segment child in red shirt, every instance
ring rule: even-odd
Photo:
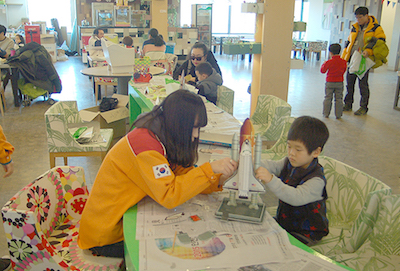
[[[347,66],[347,62],[340,58],[340,53],[341,49],[341,45],[336,43],[329,46],[329,54],[330,58],[328,61],[324,62],[320,69],[321,73],[327,73],[325,89],[325,98],[323,104],[323,117],[328,118],[331,110],[332,104],[332,99],[334,94],[335,98],[335,113],[336,119],[340,119],[342,117],[343,107],[343,74],[345,73]]]

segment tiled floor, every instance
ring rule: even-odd
[[[322,103],[324,95],[324,88],[325,76],[319,72],[320,62],[315,61],[305,62],[304,70],[290,70],[290,76],[288,102],[292,107],[292,116],[310,115],[319,118],[327,124],[331,135],[325,149],[325,155],[335,158],[359,169],[381,180],[391,186],[394,193],[400,193],[400,164],[397,153],[400,145],[400,112],[392,109],[397,77],[396,72],[388,71],[383,67],[370,74],[371,97],[368,115],[359,117],[350,112],[345,114],[341,120],[337,120],[333,117],[326,119],[322,118]],[[44,113],[50,105],[41,98],[34,100],[31,106],[20,110],[14,107],[10,83],[6,90],[7,110],[5,116],[0,118],[0,122],[8,139],[16,148],[13,158],[15,163],[15,173],[7,179],[0,178],[0,207],[19,190],[34,178],[49,169],[49,161],[47,149]],[[85,76],[81,75],[79,71],[85,67],[81,62],[79,57],[70,57],[69,61],[55,63],[56,67],[62,80],[63,90],[61,94],[53,95],[54,100],[77,100],[79,109],[94,106],[95,102],[91,81]],[[247,59],[243,61],[226,56],[216,55],[223,74],[224,84],[235,90],[235,103],[234,114],[240,121],[249,116],[250,95],[246,92],[251,79],[251,67]],[[69,164],[84,166],[86,179],[89,185],[93,182],[101,162],[99,157],[69,158]],[[0,256],[8,253],[4,232],[0,225]],[[358,93],[354,100],[359,101]],[[58,165],[63,162],[59,158]]]

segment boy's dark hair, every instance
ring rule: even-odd
[[[128,36],[125,36],[123,39],[123,44],[127,46],[131,46],[133,45],[133,41],[132,37]]]
[[[0,25],[0,33],[3,33],[4,31],[4,36],[6,34],[7,30],[7,29],[4,25]]]
[[[355,11],[355,15],[368,15],[369,11],[367,7],[358,7]]]
[[[213,73],[213,69],[210,63],[206,62],[204,62],[199,64],[198,64],[195,69],[195,71],[198,71],[201,75],[206,74],[208,76],[209,76]]]
[[[104,29],[100,27],[98,27],[94,29],[93,34],[94,35],[98,35],[100,30],[103,30],[104,33]]]
[[[322,152],[323,148],[329,137],[329,132],[327,126],[320,120],[313,117],[307,116],[301,116],[294,121],[291,126],[289,130],[287,139],[294,141],[299,141],[303,143],[307,149],[309,154],[310,154],[320,146]]]
[[[341,50],[341,45],[337,43],[333,43],[335,44],[331,44],[329,47],[329,52],[330,52],[334,55],[339,55]]]

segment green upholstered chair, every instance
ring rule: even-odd
[[[326,236],[316,245],[311,248],[326,256],[334,258],[336,254],[351,253],[358,250],[371,233],[378,215],[378,207],[380,200],[383,196],[391,194],[391,188],[377,179],[363,172],[332,158],[324,156],[319,156],[319,163],[324,167],[324,171],[327,182],[326,190],[328,195],[327,204],[327,216],[329,220],[329,229],[330,233]]]
[[[356,270],[365,271],[373,271],[377,270],[384,271],[392,271],[399,270],[400,264],[400,195],[391,195],[387,196],[383,196],[379,203],[378,216],[371,233],[363,245],[354,253],[336,255],[334,259]]]
[[[272,95],[259,95],[257,101],[256,109],[250,119],[251,119],[253,125],[255,130],[255,134],[261,134],[263,141],[277,141],[280,137],[284,128],[285,118],[290,117],[291,111],[291,106],[285,101],[279,98]]]
[[[262,159],[273,160],[279,160],[287,156],[287,136],[290,128],[292,124],[295,119],[294,117],[287,117],[282,119],[284,122],[284,124],[280,137],[270,149],[263,149],[262,152],[261,157]]]
[[[28,270],[79,270],[83,271],[98,270],[117,271],[123,259],[93,256],[90,251],[80,249],[77,243],[81,215],[87,201],[88,195],[83,168],[63,166],[51,169],[38,177],[22,189],[6,203],[1,210],[3,218],[3,224],[5,231],[13,269],[17,271]]]
[[[50,166],[52,169],[55,165],[55,157],[64,157],[64,163],[67,164],[67,157],[76,156],[99,156],[103,159],[110,147],[113,136],[113,129],[100,129],[100,133],[99,137],[103,139],[103,140],[96,143],[84,144],[78,143],[68,129],[69,125],[83,123],[78,112],[76,101],[61,101],[63,102],[58,102],[51,106],[45,113],[45,118],[47,134],[47,139],[50,162]]]
[[[234,91],[231,89],[225,86],[218,86],[217,99],[216,105],[220,108],[227,112],[231,114],[233,114],[234,96]]]

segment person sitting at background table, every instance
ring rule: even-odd
[[[196,88],[198,89],[198,94],[204,96],[209,101],[215,104],[217,100],[217,96],[218,86],[222,85],[223,82],[221,76],[212,67],[208,62],[204,62],[197,65],[195,70],[198,81],[196,84]]]
[[[182,75],[182,71],[184,71],[186,83],[193,85],[195,85],[198,80],[196,76],[195,70],[196,66],[202,63],[206,62],[210,63],[213,68],[214,68],[216,72],[222,76],[220,68],[212,52],[207,48],[205,44],[198,42],[191,47],[190,55],[186,61],[180,66],[175,68],[173,75],[173,79],[180,80],[180,76]]]
[[[105,61],[105,59],[104,54],[102,49],[101,40],[104,36],[104,30],[101,28],[98,28],[94,29],[93,34],[90,38],[88,44],[88,50],[89,56],[93,59],[91,60],[96,60]]]
[[[165,52],[166,50],[166,46],[164,41],[162,37],[159,33],[157,29],[153,28],[148,31],[149,39],[145,41],[144,41],[141,54],[144,56],[149,52]]]
[[[180,89],[167,96],[159,106],[155,106],[151,112],[140,115],[134,123],[135,129],[130,132],[113,147],[106,156],[100,168],[82,214],[79,232],[78,243],[81,249],[90,249],[94,255],[124,258],[123,229],[122,219],[125,212],[145,197],[149,196],[161,205],[169,209],[174,208],[200,193],[209,193],[222,190],[221,186],[227,178],[231,176],[237,168],[238,163],[228,158],[206,163],[197,167],[193,167],[197,159],[200,127],[207,126],[207,115],[205,106],[200,96],[187,90]]]

